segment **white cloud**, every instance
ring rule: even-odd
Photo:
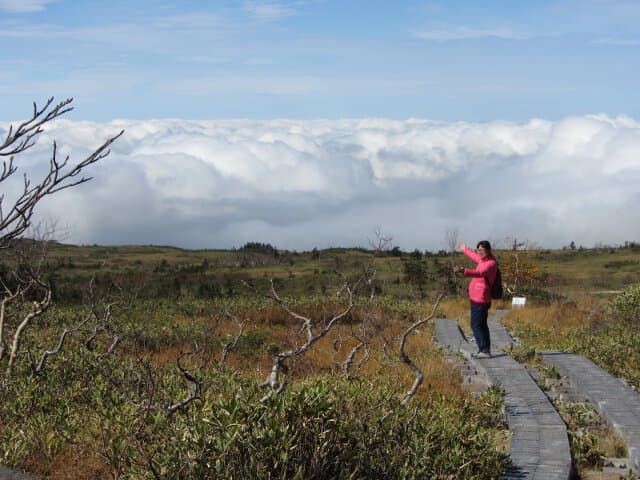
[[[4,21],[0,30],[0,36],[22,38],[45,38],[53,41],[76,42],[73,46],[91,44],[118,49],[123,52],[136,52],[143,51],[149,54],[170,54],[183,57],[209,58],[213,42],[219,41],[232,32],[242,31],[242,24],[237,24],[220,15],[204,12],[196,12],[179,15],[134,17],[127,17],[122,22],[96,24],[90,21],[83,22],[69,26],[63,26],[59,24],[43,23],[34,24],[28,21]]]
[[[227,20],[221,16],[217,14],[202,12],[196,12],[177,15],[152,18],[152,25],[164,30],[166,29],[189,30],[193,29],[200,30],[214,30],[227,27]]]
[[[114,144],[111,155],[92,170],[94,181],[77,189],[64,191],[48,201],[40,211],[43,218],[56,218],[70,225],[69,241],[79,243],[117,243],[170,244],[185,247],[232,247],[254,240],[270,242],[282,248],[304,249],[334,245],[365,245],[375,226],[382,226],[402,248],[443,249],[445,229],[458,225],[467,241],[489,238],[495,241],[510,235],[557,247],[573,241],[586,246],[597,242],[614,243],[640,239],[640,191],[640,122],[624,116],[589,115],[552,122],[535,118],[527,122],[449,123],[420,120],[395,121],[384,119],[295,121],[291,120],[258,121],[246,120],[204,121],[164,120],[141,121],[121,120],[105,123],[57,121],[19,165],[30,172],[49,155],[51,139],[56,138],[62,150],[78,160],[100,141],[124,127],[126,134]]]
[[[220,57],[200,55],[190,55],[186,56],[177,56],[176,59],[178,61],[187,63],[214,64],[218,64],[229,63],[231,59],[224,57]]]
[[[417,38],[425,40],[445,41],[454,40],[461,40],[481,38],[494,37],[505,39],[521,39],[525,37],[507,28],[486,29],[476,28],[471,28],[464,26],[450,26],[445,28],[441,27],[424,29],[419,31],[414,31],[413,35]]]
[[[0,9],[13,13],[27,13],[39,11],[44,10],[46,5],[54,2],[58,0],[0,0]]]
[[[295,95],[303,95],[318,91],[326,91],[329,87],[319,78],[300,76],[286,76],[222,75],[217,76],[180,79],[173,81],[160,81],[157,86],[159,91],[171,94],[195,96],[216,95],[226,95],[242,93],[280,95],[290,94]]]
[[[194,97],[201,96],[220,96],[253,94],[264,95],[291,95],[295,96],[310,95],[360,95],[364,93],[399,90],[405,91],[418,90],[434,83],[421,80],[399,80],[383,78],[372,78],[365,75],[348,79],[321,75],[315,76],[291,74],[278,75],[273,73],[259,74],[243,73],[237,74],[222,74],[214,76],[201,74],[196,77],[185,77],[174,79],[158,79],[157,83],[154,88],[163,95],[173,95]]]
[[[640,45],[640,39],[628,38],[624,38],[614,37],[608,36],[610,37],[601,37],[595,39],[591,42],[597,45],[605,45],[627,47],[634,47]]]
[[[244,9],[259,20],[268,21],[272,21],[291,16],[296,14],[296,10],[290,5],[286,5],[282,2],[262,1],[257,1],[246,1],[244,4]]]

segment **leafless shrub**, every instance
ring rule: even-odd
[[[381,227],[376,227],[374,230],[374,238],[369,240],[369,245],[374,252],[373,254],[377,256],[387,251],[390,247],[393,240],[393,237],[387,234],[385,234]]]
[[[57,145],[54,140],[48,171],[42,178],[34,182],[24,174],[22,192],[7,205],[5,195],[0,195],[0,248],[6,248],[10,246],[11,241],[22,235],[30,226],[36,207],[42,199],[59,191],[76,186],[91,180],[91,177],[79,176],[86,168],[109,155],[109,146],[124,133],[122,131],[107,140],[86,158],[74,165],[70,165],[68,156],[61,160],[57,156]],[[56,104],[51,97],[41,109],[34,103],[32,116],[15,128],[11,125],[5,139],[0,145],[0,157],[9,158],[3,160],[0,175],[0,184],[11,178],[18,170],[16,155],[23,153],[35,145],[36,138],[44,131],[43,127],[48,123],[72,110],[72,98]]]
[[[333,343],[334,352],[336,356],[341,353],[345,345],[355,343],[351,348],[344,361],[336,361],[336,365],[340,366],[345,376],[350,377],[352,368],[354,367],[359,368],[370,359],[371,344],[368,333],[366,329],[366,324],[364,319],[361,324],[355,327],[351,327],[351,331],[349,335],[344,338],[340,333]],[[361,350],[365,352],[356,363],[356,357]]]
[[[278,393],[286,386],[288,368],[285,363],[289,360],[294,361],[311,348],[319,340],[325,336],[337,324],[352,311],[354,304],[354,295],[356,290],[365,280],[365,273],[353,282],[345,281],[339,290],[338,295],[346,292],[348,304],[342,311],[331,318],[320,321],[299,314],[291,309],[278,295],[272,280],[270,293],[260,292],[247,283],[243,282],[246,287],[258,294],[274,301],[289,315],[300,322],[300,331],[305,339],[304,344],[294,346],[294,348],[280,352],[275,355],[271,370],[267,378],[260,386],[271,389],[261,400],[265,401],[274,393]],[[285,373],[282,379],[280,373]]]
[[[405,348],[406,342],[410,334],[414,332],[416,329],[434,318],[438,307],[444,296],[441,292],[437,299],[430,314],[426,317],[414,323],[406,329],[400,339],[399,354],[400,360],[410,367],[413,370],[415,377],[414,381],[411,387],[400,402],[401,407],[405,405],[411,400],[418,390],[424,379],[424,375],[420,369],[406,353]],[[391,410],[381,418],[381,422],[385,421],[395,412]]]
[[[447,267],[448,265],[447,273],[449,276],[448,280],[451,284],[456,295],[460,295],[462,289],[458,277],[453,273],[455,265],[453,256],[459,243],[460,231],[459,227],[452,227],[446,229],[445,236],[445,241],[449,257],[447,261]]]
[[[180,353],[177,359],[177,365],[186,380],[189,382],[190,386],[189,393],[187,397],[180,401],[167,405],[166,410],[169,415],[173,414],[175,411],[183,409],[193,401],[200,398],[201,385],[199,380],[192,374],[192,370],[185,368],[180,361],[186,356],[200,356],[200,362],[202,362],[202,355],[205,348],[196,346],[195,351]],[[200,368],[202,367],[202,363],[200,363]]]
[[[87,157],[76,164],[70,164],[68,156],[61,160],[57,157],[57,145],[54,141],[48,169],[42,178],[34,181],[24,173],[22,189],[14,198],[8,199],[4,194],[0,194],[0,250],[4,251],[1,263],[4,275],[0,276],[0,361],[4,360],[8,348],[5,378],[9,377],[18,353],[26,354],[34,371],[38,373],[44,366],[47,358],[58,353],[63,346],[67,335],[79,329],[82,325],[63,331],[56,349],[45,352],[36,364],[28,350],[22,353],[19,349],[25,332],[51,306],[52,290],[50,285],[45,279],[43,265],[51,232],[46,232],[38,238],[30,239],[19,238],[32,227],[32,221],[37,206],[45,197],[89,181],[91,177],[81,176],[86,169],[109,154],[109,147],[124,131],[107,140]],[[41,109],[34,102],[32,116],[15,127],[11,125],[4,140],[0,144],[0,155],[3,159],[0,175],[0,185],[6,185],[18,171],[18,156],[34,146],[37,138],[44,130],[45,125],[72,110],[70,98],[55,105],[51,97]],[[8,335],[12,336],[9,347],[5,341]]]
[[[14,363],[18,354],[24,332],[48,309],[51,303],[52,293],[50,285],[43,278],[43,262],[47,252],[47,245],[45,241],[30,240],[21,242],[12,249],[3,251],[2,264],[5,275],[0,276],[0,285],[2,298],[0,302],[0,360],[4,359],[8,347],[7,365],[5,371],[5,377],[9,378]],[[9,346],[5,340],[6,336],[12,336]]]
[[[246,317],[243,321],[238,320],[237,316],[233,315],[229,311],[225,311],[225,315],[233,321],[237,327],[237,333],[234,335],[232,340],[224,344],[221,354],[221,357],[219,363],[219,370],[222,371],[225,367],[228,355],[228,354],[236,349],[241,338],[243,334],[245,326],[246,326],[250,319]]]
[[[406,353],[405,350],[405,346],[408,336],[420,326],[433,319],[435,315],[440,302],[444,296],[444,294],[440,294],[436,301],[430,314],[426,317],[412,324],[404,333],[401,338],[399,350],[400,359],[410,367],[414,372],[416,377],[411,388],[401,402],[402,405],[406,404],[415,394],[422,383],[424,376],[422,372]]]

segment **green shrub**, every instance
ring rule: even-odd
[[[296,478],[313,479],[370,478],[406,479],[423,478],[496,478],[506,466],[506,456],[493,448],[488,430],[481,425],[485,407],[470,401],[438,396],[412,410],[401,410],[382,423],[381,419],[391,404],[381,408],[390,392],[384,388],[377,390],[364,383],[350,383],[341,378],[318,378],[300,383],[263,403],[258,400],[264,393],[252,381],[222,376],[210,379],[215,383],[215,394],[204,400],[199,407],[170,419],[156,415],[149,429],[155,457],[154,469],[165,476],[183,470],[186,478]],[[138,452],[132,451],[128,463],[141,465],[127,472],[141,478],[151,477]]]
[[[636,389],[640,389],[640,329],[630,329],[626,323],[614,321],[610,322],[606,321],[600,324],[569,329],[561,334],[554,334],[553,329],[545,329],[519,323],[515,327],[515,334],[527,348],[541,350],[560,350],[585,356],[616,377],[625,378],[628,383]]]
[[[203,386],[200,399],[172,415],[166,415],[165,406],[187,396],[188,386],[175,366],[147,369],[137,361],[113,358],[96,360],[73,354],[53,364],[46,374],[21,384],[11,383],[1,386],[0,462],[42,477],[52,473],[49,469],[70,451],[98,451],[104,465],[102,473],[127,478],[259,479],[264,478],[344,479],[348,478],[431,479],[496,479],[507,465],[507,455],[496,450],[492,439],[501,397],[494,391],[478,401],[436,395],[424,401],[415,400],[408,409],[399,406],[391,389],[375,379],[348,381],[341,377],[319,377],[294,384],[261,404],[264,393],[253,380],[229,373],[199,371],[197,375]],[[391,409],[397,410],[385,422],[380,419]]]
[[[607,307],[606,312],[617,320],[636,326],[640,325],[640,284],[636,284],[627,288],[611,300]]]
[[[278,351],[278,345],[273,342],[268,341],[270,336],[273,332],[273,329],[263,328],[255,328],[244,333],[240,336],[234,351],[239,354],[255,358],[266,352],[272,355]],[[234,338],[232,334],[222,336],[219,340],[220,347],[234,342]]]

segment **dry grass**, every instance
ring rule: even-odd
[[[470,320],[470,305],[468,297],[462,297],[456,298],[452,297],[444,300],[440,305],[439,310],[447,318],[453,318],[457,319],[458,323],[464,332],[471,333]],[[500,309],[509,309],[510,307],[508,301],[504,300],[493,300],[489,315],[493,311]]]
[[[153,351],[148,354],[149,360],[153,363],[159,366],[164,366],[170,364],[175,364],[180,354],[193,350],[193,346],[188,344],[178,345],[167,346],[158,351]]]
[[[598,435],[599,445],[601,449],[608,458],[619,458],[628,456],[626,450],[627,448],[626,442],[618,435],[612,431],[609,427],[605,427]]]
[[[47,478],[53,480],[62,480],[79,478],[94,479],[110,477],[110,468],[98,451],[101,440],[97,437],[102,433],[97,431],[90,433],[94,438],[84,440],[76,438],[73,444],[66,443],[55,453],[48,452],[46,447],[34,449],[30,455],[24,459],[22,470],[27,471],[38,478]]]
[[[398,361],[397,352],[400,336],[407,327],[397,325],[382,328],[377,336],[370,339],[368,359],[363,348],[356,355],[350,373],[356,375],[373,375],[385,370],[394,380],[400,392],[408,391],[413,381],[413,374],[408,367]],[[288,373],[293,379],[330,373],[343,374],[341,363],[345,361],[359,341],[352,336],[351,327],[343,326],[332,331],[326,336],[317,341],[312,348],[292,362]],[[432,328],[425,326],[412,334],[406,346],[407,353],[422,370],[425,378],[421,392],[437,392],[447,395],[463,395],[460,374],[443,360],[435,350],[435,346],[432,341]],[[251,375],[260,370],[264,376],[269,370],[272,357],[266,354],[252,359],[231,353],[228,360],[228,367]],[[288,329],[279,329],[270,335],[268,341],[279,346],[280,351],[294,347],[294,339],[299,346],[305,340]],[[384,338],[388,339],[384,356],[383,347],[385,342]]]
[[[287,363],[289,378],[297,379],[324,374],[343,374],[342,364],[364,337],[368,343],[368,355],[363,347],[356,355],[349,374],[361,376],[374,375],[386,371],[401,395],[409,389],[414,380],[414,373],[397,359],[400,336],[416,319],[375,309],[354,309],[348,319],[336,326],[324,337],[318,340],[310,349],[293,361]],[[245,346],[229,353],[226,363],[226,368],[263,380],[270,370],[274,352],[293,349],[305,343],[306,335],[300,329],[301,323],[278,306],[274,305],[254,312],[249,315],[240,315],[238,319],[250,318],[243,332],[244,339],[259,338],[261,343],[255,345],[255,350],[247,351]],[[460,375],[453,367],[442,359],[433,341],[434,331],[433,320],[411,334],[405,348],[406,352],[424,373],[424,382],[417,396],[428,395],[435,392],[447,395],[465,396]],[[228,317],[220,318],[214,337],[207,346],[205,368],[218,368],[223,346],[220,338],[234,338],[238,333],[238,326]],[[345,307],[339,305],[325,306],[323,311],[317,306],[307,305],[295,309],[299,313],[315,320],[315,333],[322,329],[324,322]],[[159,365],[175,363],[179,353],[193,350],[192,344],[166,346],[150,354],[151,361]],[[468,301],[463,299],[446,299],[439,310],[446,316],[468,315]],[[171,322],[197,328],[214,321],[207,316],[192,318],[177,316]]]
[[[547,306],[527,306],[523,308],[519,308],[511,309],[508,314],[503,317],[501,321],[507,328],[512,329],[518,323],[530,324],[542,329],[549,329],[555,332],[562,332],[569,329],[588,325],[597,320],[603,306],[603,299],[593,296],[585,295],[578,297],[572,301],[557,301]]]
[[[46,478],[53,480],[64,480],[76,478],[92,478],[94,479],[110,477],[110,469],[103,459],[95,450],[95,445],[82,448],[75,446],[69,446],[54,457],[49,465],[49,472]],[[46,472],[32,472],[37,475],[42,475]]]
[[[442,300],[439,306],[438,310],[441,316],[443,316],[446,318],[460,318],[464,316],[468,316],[469,308],[469,302],[468,298],[460,296],[462,297],[448,297]]]

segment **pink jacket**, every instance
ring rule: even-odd
[[[483,259],[473,250],[466,248],[463,253],[479,265],[474,269],[465,268],[464,275],[472,278],[469,287],[469,297],[472,302],[477,303],[482,303],[486,304],[491,303],[491,297],[489,283],[492,284],[495,280],[497,269],[497,262],[491,255]]]

